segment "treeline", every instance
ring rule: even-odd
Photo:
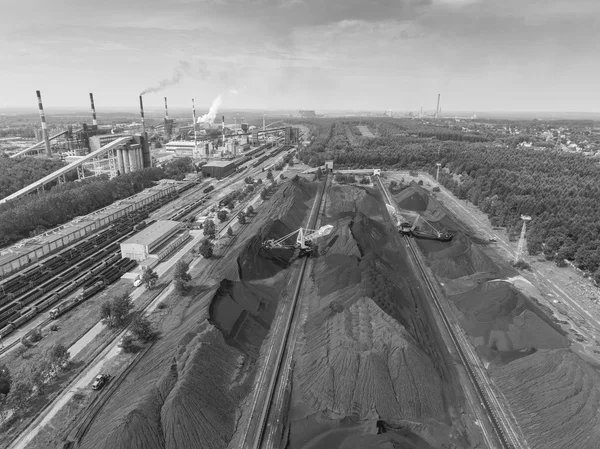
[[[448,130],[443,129],[441,130],[420,131],[416,133],[417,136],[423,138],[435,138],[442,141],[477,142],[487,142],[489,141],[488,137],[476,135],[448,129]]]
[[[109,180],[106,176],[102,176],[84,180],[80,182],[72,182],[59,185],[49,191],[35,195],[28,195],[0,205],[0,246],[6,246],[15,243],[21,239],[33,236],[60,225],[78,216],[82,216],[109,205],[117,200],[125,198],[153,185],[153,182],[165,177],[164,172],[157,168],[149,168],[143,170],[122,175]]]
[[[25,157],[27,158],[11,158],[6,155],[0,155],[0,199],[4,198],[9,195],[21,189],[66,165],[64,162],[56,159]]]
[[[520,215],[530,215],[533,219],[528,228],[528,250],[531,255],[542,254],[562,265],[565,259],[571,261],[578,267],[594,274],[595,280],[600,281],[600,165],[595,161],[580,155],[553,151],[538,151],[530,149],[513,149],[497,142],[479,143],[425,139],[409,135],[393,123],[379,123],[378,132],[382,137],[373,139],[350,152],[328,146],[333,126],[330,122],[319,127],[319,135],[312,143],[318,142],[318,147],[309,146],[301,152],[300,159],[312,166],[322,165],[326,159],[333,159],[337,168],[358,168],[375,167],[393,169],[426,170],[434,175],[437,161],[441,163],[444,169],[440,176],[441,183],[459,197],[471,201],[489,216],[493,225],[507,227],[510,235],[517,237],[521,226]]]

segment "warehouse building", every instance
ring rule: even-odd
[[[62,249],[62,248],[96,232],[118,219],[132,212],[150,204],[161,201],[176,194],[176,185],[170,184],[162,184],[144,190],[137,194],[112,204],[106,207],[82,217],[78,217],[69,222],[54,229],[49,230],[35,237],[23,240],[9,248],[0,251],[0,277],[4,277]]]
[[[231,161],[212,161],[202,166],[202,172],[205,177],[211,177],[221,179],[227,176],[235,171],[235,163]]]
[[[170,220],[162,220],[155,223],[120,244],[122,256],[122,258],[129,258],[137,261],[142,262],[149,258],[153,258],[162,260],[174,251],[184,242],[189,238],[189,231],[183,228],[183,224],[179,222]]]

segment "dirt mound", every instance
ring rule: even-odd
[[[392,193],[399,207],[405,209],[418,212],[423,212],[427,210],[429,200],[429,196],[413,182],[409,187],[399,192],[400,193],[392,192]]]
[[[514,361],[504,366],[491,370],[492,379],[499,385],[510,404],[524,433],[527,442],[532,449],[562,449],[566,448],[589,449],[597,449],[600,441],[600,374],[580,357],[568,350],[539,351],[531,356]]]
[[[305,180],[301,179],[287,183],[278,190],[268,204],[268,209],[260,214],[264,216],[271,217],[273,221],[264,226],[247,244],[245,248],[237,259],[239,278],[245,280],[253,280],[269,278],[288,266],[294,254],[291,250],[280,249],[266,250],[261,247],[264,240],[280,238],[296,230],[302,226],[309,207],[309,202],[314,195],[316,186]]]
[[[560,328],[555,325],[529,300],[509,283],[501,281],[493,281],[482,284],[467,292],[449,297],[461,313],[460,320],[462,326],[477,346],[481,346],[502,352],[520,351],[532,348],[537,349],[552,349],[568,347],[568,341]]]
[[[339,313],[332,313],[332,308],[319,310],[316,317],[309,318],[305,333],[307,339],[299,370],[304,400],[315,410],[329,410],[344,416],[357,416],[361,418],[377,417],[393,424],[401,419],[439,416],[444,414],[441,380],[428,356],[420,350],[408,332],[394,319],[380,309],[370,298],[362,297]]]

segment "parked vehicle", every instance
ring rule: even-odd
[[[110,374],[100,374],[98,375],[97,375],[92,385],[92,389],[95,390],[99,390],[110,380],[111,376]]]

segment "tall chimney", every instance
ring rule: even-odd
[[[193,157],[196,153],[197,147],[197,130],[196,132],[197,127],[196,120],[195,103],[193,97],[192,99],[192,107],[193,117],[194,137],[194,152]]]
[[[42,132],[43,137],[45,144],[46,153],[48,157],[52,156],[47,127],[42,103],[41,94],[38,89],[36,92],[37,95],[39,111],[41,120]]]
[[[440,94],[438,94],[437,106],[436,111],[435,118],[437,119],[439,116],[439,110],[440,98]]]
[[[168,121],[169,117],[168,114],[167,101],[167,97],[164,97],[165,107],[165,117]]]
[[[139,97],[140,106],[140,110],[142,125],[142,131],[145,135],[146,130],[145,129],[145,122],[144,117],[143,100],[141,94]]]
[[[225,123],[224,114],[222,117],[222,133],[223,147],[225,147],[225,136],[224,131],[225,127]]]
[[[97,127],[97,120],[96,113],[93,96],[93,93],[89,93],[90,100],[92,113],[93,125],[93,126]]]

